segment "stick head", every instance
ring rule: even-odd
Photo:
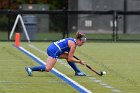
[[[102,70],[101,72],[100,70],[100,76],[104,75]]]
[[[105,75],[107,73],[105,71],[101,71],[100,74],[100,76]]]

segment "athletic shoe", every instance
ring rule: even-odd
[[[82,72],[77,72],[76,71],[75,76],[86,76],[86,74]]]
[[[28,76],[32,76],[32,71],[29,67],[25,67],[25,69],[28,74]]]

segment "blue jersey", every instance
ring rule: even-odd
[[[74,42],[76,45],[76,39],[74,38],[65,38],[67,39],[62,39],[58,41],[54,42],[48,47],[47,52],[48,56],[50,56],[54,58],[58,58],[61,54],[65,52],[69,52],[70,50],[69,46],[68,45],[68,40],[70,40]]]

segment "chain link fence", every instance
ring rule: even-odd
[[[47,5],[38,5],[34,4],[32,5],[26,4],[19,7],[19,10],[0,10],[0,40],[3,41],[7,41],[9,40],[9,36],[15,21],[18,14],[21,14],[24,21],[25,26],[30,37],[32,41],[45,41],[56,40],[67,37],[74,37],[75,31],[79,31],[83,32],[87,34],[87,39],[92,40],[103,40],[108,41],[106,40],[115,41],[140,41],[140,17],[140,12],[138,11],[140,8],[138,5],[140,4],[139,0],[103,0],[105,1],[99,0],[80,0],[80,2],[76,1],[77,2],[73,3],[73,0],[69,0],[69,6],[68,10],[49,10],[49,6]],[[20,32],[22,37],[21,36],[21,40],[25,41],[27,40],[20,22],[19,21],[16,27],[15,32]],[[14,36],[13,35],[12,40],[14,40]]]

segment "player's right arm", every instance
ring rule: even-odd
[[[74,42],[70,40],[68,41],[68,45],[70,49],[70,50],[68,54],[68,61],[71,62],[79,63],[83,65],[85,65],[85,62],[81,60],[78,60],[73,57],[76,49],[76,46]]]

